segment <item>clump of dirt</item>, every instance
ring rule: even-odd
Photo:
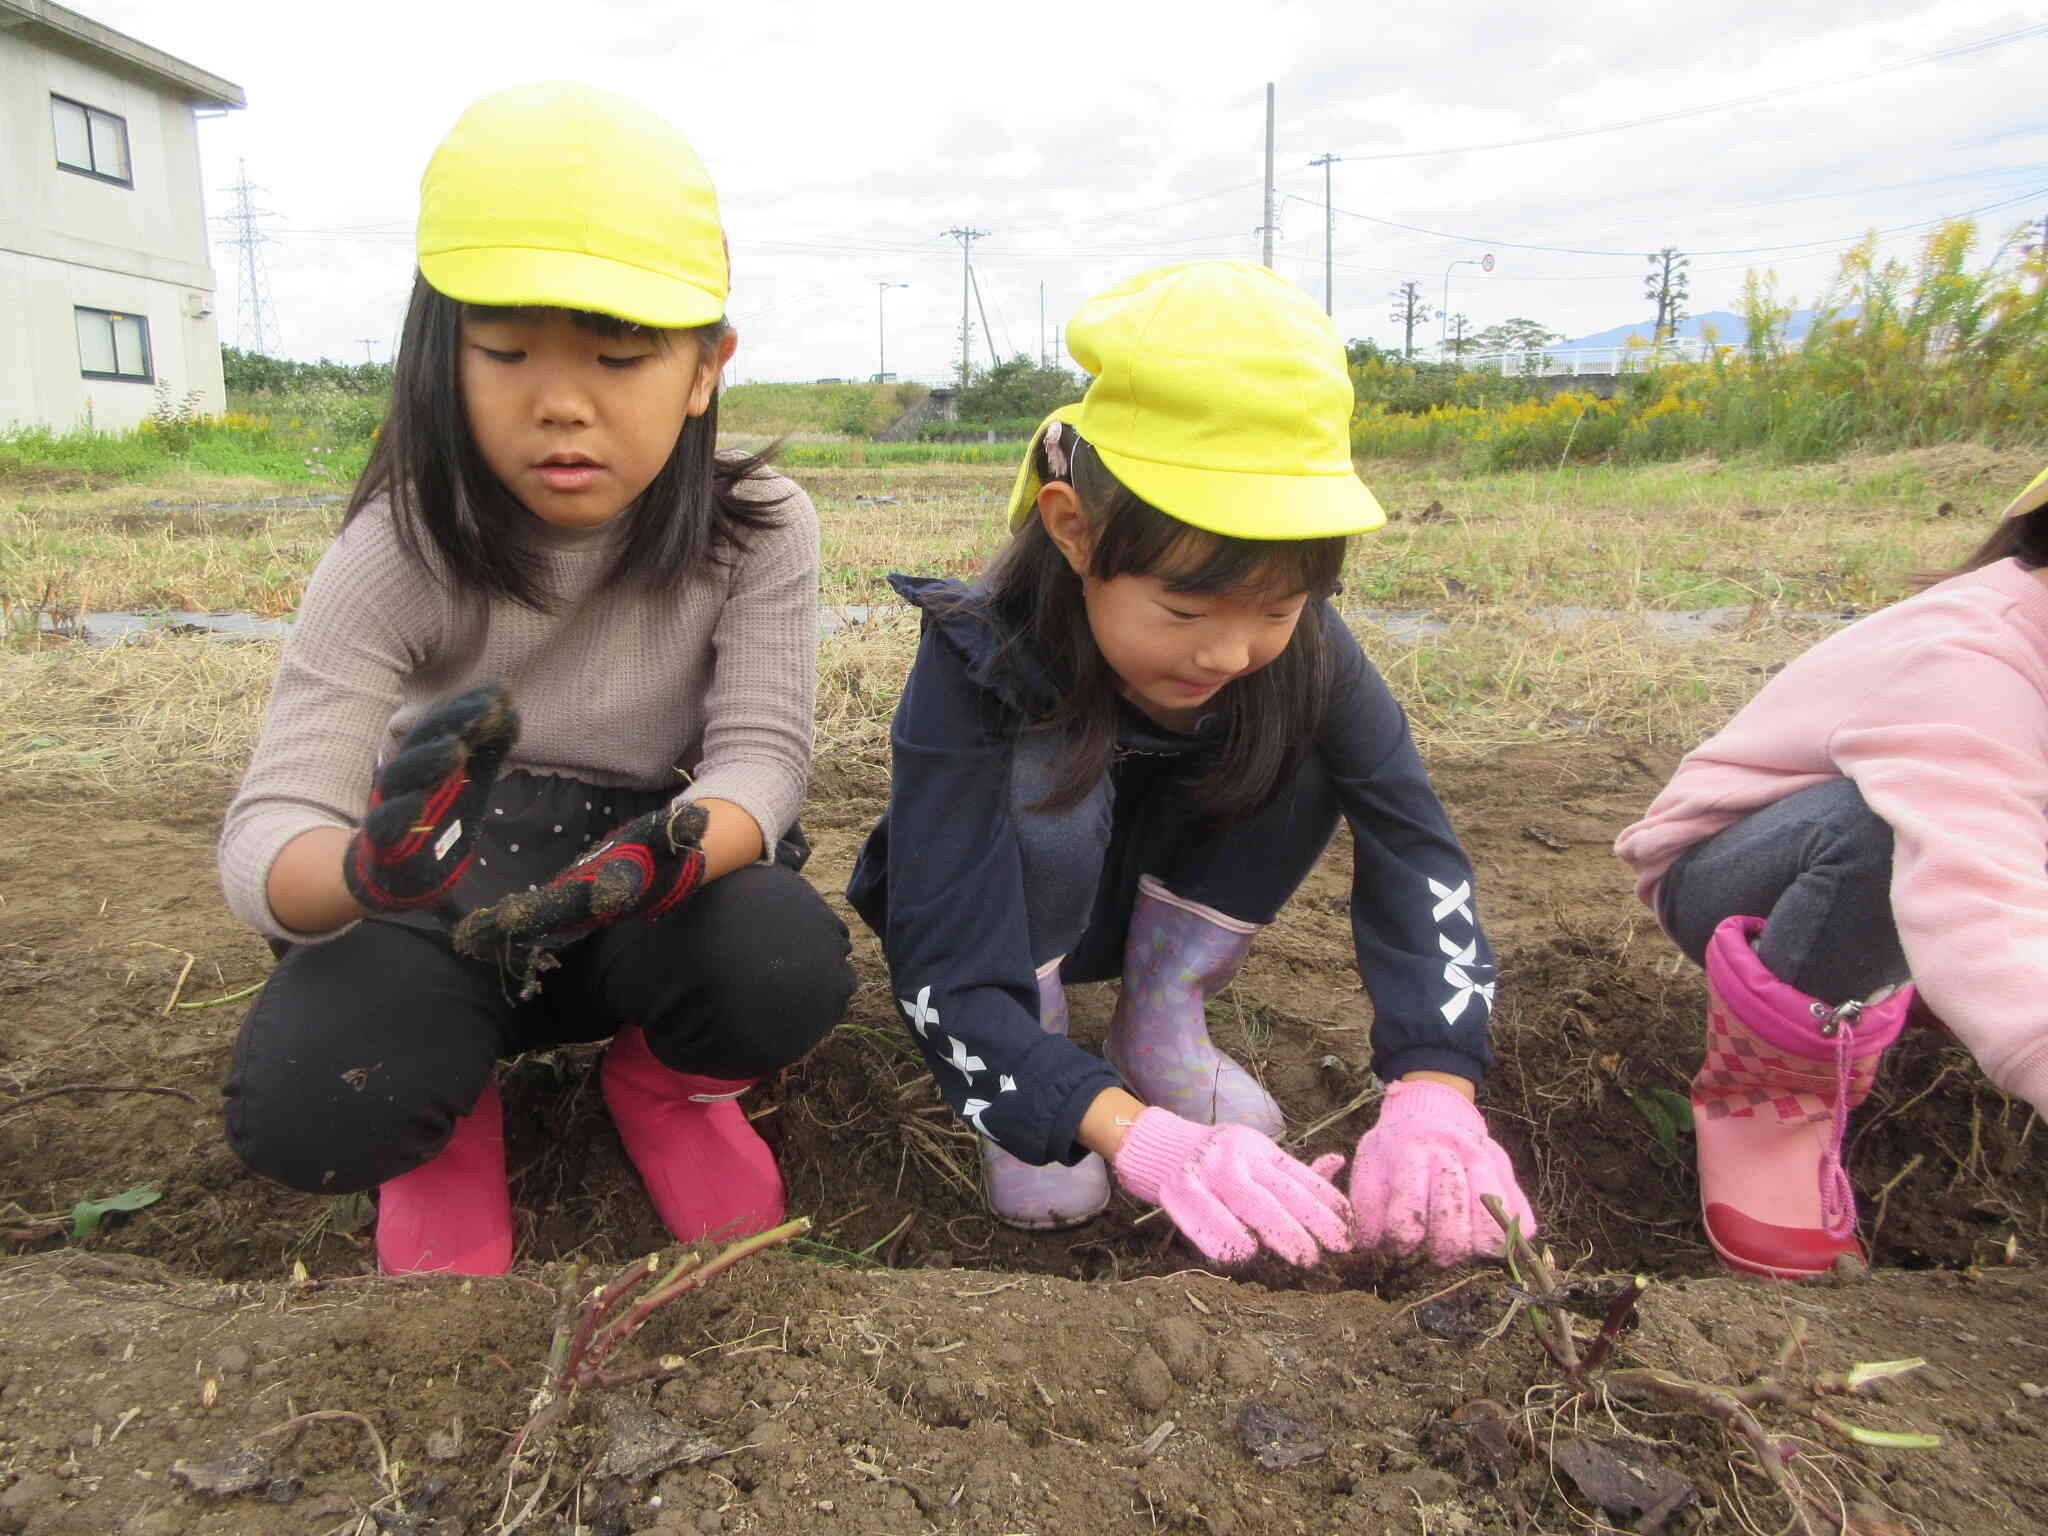
[[[1081,1519],[1187,1531],[1596,1529],[1587,1494],[1536,1448],[1571,1437],[1641,1437],[1696,1493],[1663,1529],[1777,1528],[1787,1516],[1716,1424],[1615,1402],[1613,1419],[1567,1402],[1497,1268],[1448,1277],[1354,1260],[1220,1279],[1131,1201],[1072,1233],[1024,1235],[986,1217],[974,1138],[945,1110],[905,1035],[873,939],[853,920],[862,985],[846,1023],[813,1057],[745,1101],[778,1154],[809,1237],[656,1314],[646,1348],[691,1362],[665,1385],[604,1394],[508,1486],[497,1457],[529,1412],[566,1263],[618,1264],[665,1241],[596,1093],[594,1047],[527,1056],[504,1073],[520,1268],[502,1281],[388,1280],[375,1277],[369,1200],[304,1197],[247,1176],[219,1138],[218,1087],[249,988],[268,972],[269,952],[220,906],[210,840],[229,782],[206,771],[125,799],[16,798],[0,858],[0,1090],[0,1189],[0,1284],[0,1532],[488,1531],[530,1505],[526,1531],[775,1531],[825,1519],[847,1532],[1041,1530]],[[1766,1364],[1796,1319],[1807,1323],[1800,1370],[1919,1354],[1934,1363],[1848,1416],[1950,1437],[1940,1455],[1859,1448],[1788,1422],[1818,1475],[1873,1512],[1856,1529],[1978,1530],[2039,1508],[2048,1344],[2036,1338],[2048,1188],[2030,1116],[1993,1093],[1959,1049],[1925,1033],[1895,1047],[1851,1145],[1878,1275],[1844,1290],[1761,1287],[1719,1276],[1698,1233],[1689,1145],[1637,1106],[1657,1088],[1682,1092],[1699,1053],[1702,985],[1635,904],[1607,845],[1669,771],[1668,756],[1585,743],[1511,749],[1434,770],[1478,869],[1480,904],[1504,963],[1487,1113],[1517,1160],[1553,1251],[1578,1270],[1655,1276],[1625,1359],[1731,1385]],[[1365,1000],[1349,954],[1349,848],[1341,838],[1213,1011],[1214,1032],[1274,1089],[1304,1150],[1349,1152],[1375,1115]],[[815,881],[836,899],[881,793],[872,756],[857,753],[807,811]],[[596,1470],[608,1445],[710,1441],[715,1455],[613,1478]],[[62,1236],[75,1202],[142,1187],[162,1198],[76,1243]],[[1110,985],[1073,989],[1076,1037],[1097,1041],[1115,998]],[[32,1095],[77,1085],[165,1091]],[[663,1420],[614,1423],[626,1403]]]

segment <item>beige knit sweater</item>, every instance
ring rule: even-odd
[[[811,502],[787,479],[765,477],[759,495],[787,494],[777,527],[748,534],[749,548],[733,565],[709,569],[679,592],[596,591],[613,557],[620,522],[585,532],[557,530],[535,521],[521,531],[540,553],[542,582],[559,600],[551,613],[455,594],[400,546],[387,502],[372,503],[348,526],[317,564],[283,655],[254,755],[225,821],[217,858],[227,901],[238,916],[265,935],[300,941],[335,936],[297,934],[276,922],[265,895],[271,865],[288,841],[315,827],[354,828],[366,807],[375,766],[432,704],[486,680],[505,683],[522,718],[521,737],[504,767],[644,790],[679,785],[684,801],[712,797],[736,803],[756,820],[770,849],[796,818],[807,781],[813,715],[819,527]]]

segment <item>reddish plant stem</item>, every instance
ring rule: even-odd
[[[1582,1362],[1582,1370],[1587,1373],[1598,1371],[1606,1362],[1649,1282],[1648,1277],[1637,1274],[1613,1300],[1605,1316],[1599,1333],[1588,1348]]]
[[[734,1242],[706,1261],[698,1262],[695,1255],[686,1256],[656,1288],[640,1299],[624,1317],[602,1332],[592,1346],[588,1356],[599,1369],[613,1348],[638,1329],[652,1313],[686,1291],[701,1288],[725,1270],[767,1248],[782,1245],[810,1228],[808,1217],[799,1219]]]
[[[647,1281],[659,1264],[658,1255],[651,1254],[640,1260],[636,1260],[610,1282],[591,1291],[582,1302],[577,1315],[577,1324],[564,1357],[551,1372],[551,1380],[564,1380],[577,1371],[591,1346],[593,1337],[600,1323],[623,1300]]]

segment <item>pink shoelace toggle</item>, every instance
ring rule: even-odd
[[[1835,1066],[1836,1088],[1831,1109],[1829,1137],[1823,1150],[1819,1174],[1822,1217],[1825,1232],[1831,1237],[1843,1237],[1853,1228],[1855,1219],[1854,1191],[1840,1156],[1847,1123],[1854,1040],[1854,1026],[1838,1017],[1835,1039]]]

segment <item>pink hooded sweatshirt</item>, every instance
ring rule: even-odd
[[[1895,835],[1891,904],[1902,947],[1922,997],[1971,1051],[1994,1084],[2048,1116],[2048,578],[2009,559],[1943,582],[1832,635],[1788,665],[1717,734],[1689,753],[1642,819],[1619,835],[1615,852],[1636,870],[1638,896],[1653,907],[1662,876],[1686,849],[1780,798],[1839,777],[1848,777]]]

